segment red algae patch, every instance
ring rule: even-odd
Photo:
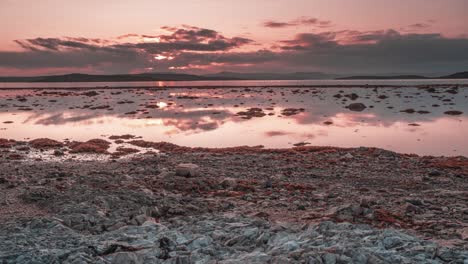
[[[91,153],[104,154],[108,154],[107,150],[109,149],[111,143],[105,140],[101,139],[94,139],[84,142],[71,142],[69,146],[71,150],[69,151],[72,153]]]
[[[111,153],[113,158],[117,158],[131,154],[134,154],[140,152],[140,150],[134,148],[130,148],[124,147],[119,146],[118,148],[117,146],[116,152],[112,153]]]
[[[338,150],[344,150],[347,148],[341,148],[325,146],[300,146],[292,148],[280,149],[266,149],[263,145],[253,146],[240,146],[236,147],[214,148],[191,147],[181,146],[172,143],[164,142],[154,142],[142,140],[133,140],[128,142],[129,144],[143,148],[151,148],[156,149],[163,152],[184,153],[206,152],[209,153],[295,153],[299,152],[303,153],[334,152]]]
[[[29,144],[34,148],[53,148],[62,147],[63,145],[64,144],[58,141],[46,138],[38,138],[40,139],[36,139],[29,141]]]
[[[12,140],[4,139],[5,138],[0,138],[0,148],[10,148],[16,144],[16,141]]]
[[[442,169],[449,169],[456,170],[465,175],[468,175],[468,158],[462,157],[449,157],[432,163],[432,166]]]
[[[22,154],[15,153],[13,153],[7,156],[8,161],[9,160],[20,160],[24,159],[24,156],[20,155]]]

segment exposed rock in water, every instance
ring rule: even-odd
[[[250,119],[253,117],[262,117],[266,116],[266,115],[261,108],[250,108],[246,111],[242,111],[237,113],[236,115],[240,116],[245,119]]]
[[[360,112],[367,108],[363,103],[353,103],[349,105],[348,104],[347,108],[352,111],[355,111]]]
[[[281,111],[282,116],[283,115],[286,116],[290,116],[298,114],[305,111],[305,109],[301,108],[295,109],[297,108],[286,108]]]
[[[411,108],[403,110],[399,111],[401,112],[408,113],[408,114],[412,114],[416,112],[417,111]]]
[[[90,97],[99,95],[99,93],[95,91],[87,91],[89,92],[84,92],[82,95]]]
[[[452,111],[448,111],[444,112],[444,114],[451,115],[459,115],[463,114],[463,112],[455,110],[450,110]]]

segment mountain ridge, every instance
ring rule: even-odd
[[[0,82],[29,82],[33,83],[42,82],[123,82],[146,81],[189,81],[244,80],[322,80],[326,79],[333,80],[369,80],[416,79],[468,79],[468,71],[466,71],[438,77],[428,77],[420,75],[360,75],[344,77],[339,77],[335,74],[329,74],[321,72],[306,72],[278,73],[258,72],[254,73],[222,72],[211,74],[200,75],[177,73],[150,73],[128,74],[100,75],[86,74],[76,73],[60,75],[40,76],[3,77],[0,77]]]

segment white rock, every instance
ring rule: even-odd
[[[177,176],[188,177],[195,177],[199,176],[199,166],[194,164],[188,163],[184,164],[179,164],[176,168],[176,174]]]

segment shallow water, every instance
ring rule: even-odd
[[[306,142],[312,145],[327,145],[343,147],[378,147],[405,153],[414,153],[422,155],[468,155],[468,142],[465,138],[468,133],[468,89],[460,88],[456,94],[446,92],[453,86],[435,88],[435,92],[416,88],[271,88],[259,88],[196,89],[184,88],[158,89],[97,89],[99,95],[93,96],[84,95],[85,91],[68,89],[58,90],[0,90],[0,138],[10,138],[20,140],[46,137],[61,140],[65,139],[82,140],[113,135],[132,134],[151,141],[166,141],[185,146],[220,147],[247,145],[261,145],[274,148],[290,147],[299,142]],[[253,107],[261,108],[266,116],[245,119],[235,114]],[[355,102],[364,103],[367,107],[363,112],[354,112],[344,107]],[[305,109],[295,115],[286,116],[281,113],[284,108]],[[359,97],[354,100],[345,97],[335,98],[337,94],[345,95],[354,93]],[[449,110],[463,111],[462,115],[452,116],[443,113]],[[430,113],[411,113],[399,112],[409,108]]]

